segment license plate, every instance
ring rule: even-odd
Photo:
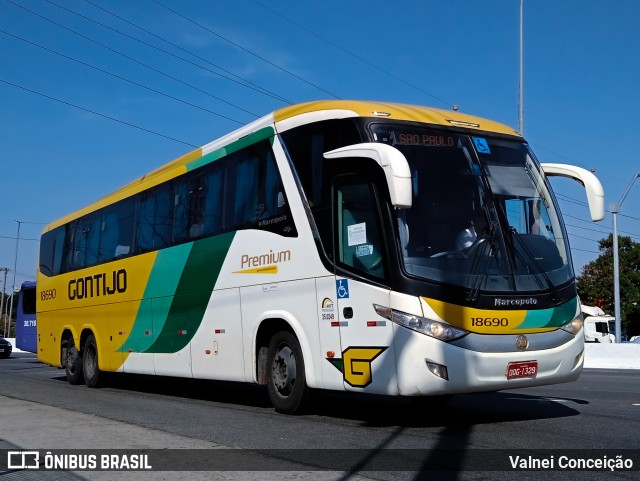
[[[526,361],[524,362],[513,362],[508,364],[506,375],[507,379],[530,378],[535,378],[537,374],[538,368],[538,361]]]

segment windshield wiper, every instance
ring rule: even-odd
[[[491,222],[488,234],[477,240],[482,243],[476,250],[473,256],[473,261],[470,273],[476,276],[472,284],[466,300],[470,302],[475,302],[478,300],[480,289],[487,276],[488,266],[492,259],[491,254],[492,252],[497,254],[497,245],[495,240],[497,229]],[[496,262],[498,261],[496,256]]]
[[[541,274],[551,293],[551,298],[552,302],[556,302],[559,298],[557,289],[548,275],[530,250],[520,234],[515,228],[511,227],[508,229],[512,239],[514,238],[518,240],[519,244],[527,255],[531,263],[527,262],[527,260],[519,250],[513,246],[513,251],[517,257],[518,256],[525,266],[533,265],[537,271],[540,276]]]

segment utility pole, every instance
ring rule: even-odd
[[[0,268],[0,272],[4,272],[3,286],[2,290],[0,293],[0,318],[2,318],[3,311],[4,307],[4,297],[5,293],[6,283],[7,274],[9,269],[5,267],[1,267],[3,268]],[[6,337],[6,320],[4,320],[3,327],[3,333]]]
[[[10,301],[9,314],[9,329],[11,325],[11,315],[13,307],[13,300],[15,296],[16,286],[16,274],[17,270],[18,254],[20,235],[20,229],[22,221],[14,220],[18,224],[16,240],[16,245],[14,265],[13,278],[13,284],[12,293]]]

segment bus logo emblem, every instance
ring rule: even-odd
[[[351,386],[363,388],[371,384],[373,375],[371,366],[373,361],[389,347],[349,347],[342,352],[342,359],[336,358],[327,358],[328,361],[342,373],[344,381]]]
[[[516,338],[516,346],[519,351],[525,351],[528,347],[528,340],[526,336],[522,335],[518,335]]]

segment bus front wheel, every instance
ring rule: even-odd
[[[308,391],[306,383],[304,362],[300,345],[297,339],[291,332],[282,331],[275,334],[271,339],[268,352],[268,377],[267,386],[270,399],[276,411],[285,414],[294,414],[300,409],[307,397]]]
[[[94,335],[90,334],[87,339],[84,346],[82,360],[83,358],[83,373],[86,385],[90,388],[98,387],[101,376],[101,373],[98,366],[98,355],[97,344]]]
[[[63,356],[67,381],[72,385],[77,385],[83,383],[83,360],[75,345],[73,338],[72,338],[67,341],[66,347],[63,347]]]

